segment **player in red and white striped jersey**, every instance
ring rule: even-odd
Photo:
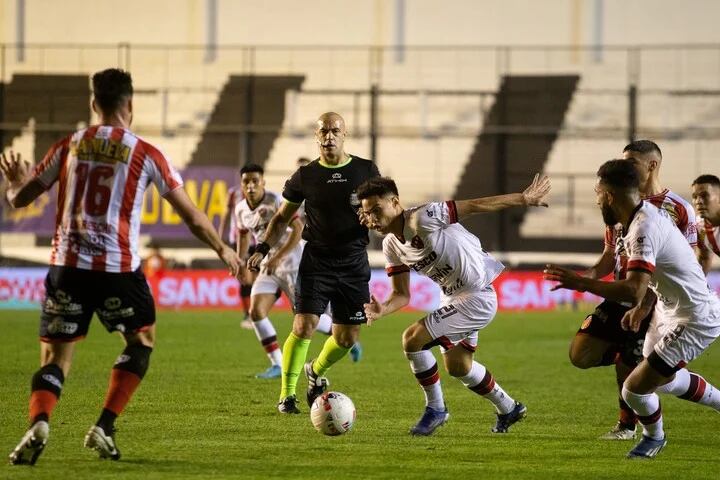
[[[236,276],[239,268],[239,259],[232,249],[223,244],[207,217],[194,206],[183,188],[180,176],[158,149],[128,130],[132,119],[132,81],[129,73],[116,69],[108,69],[93,75],[93,108],[100,118],[100,124],[75,132],[56,143],[37,167],[30,173],[28,164],[13,154],[0,160],[0,169],[9,182],[7,199],[15,209],[26,206],[57,182],[58,188],[56,223],[50,267],[45,283],[46,294],[40,323],[41,367],[33,376],[30,403],[31,427],[10,456],[12,464],[34,464],[47,442],[49,431],[49,418],[58,400],[72,361],[75,342],[86,335],[92,317],[95,312],[108,331],[118,331],[123,335],[126,346],[113,367],[103,410],[98,421],[86,435],[85,446],[98,451],[101,457],[118,459],[120,455],[114,440],[114,421],[126,406],[147,370],[155,338],[155,317],[154,302],[140,266],[141,260],[138,249],[141,209],[145,190],[152,183],[175,209],[194,235],[211,247]]]
[[[595,191],[604,222],[608,225],[623,224],[623,244],[628,252],[627,275],[625,279],[608,282],[582,277],[571,270],[549,264],[544,272],[545,279],[560,282],[552,289],[565,288],[594,293],[605,298],[637,305],[645,298],[647,289],[651,288],[657,296],[656,312],[647,331],[643,351],[643,359],[625,380],[622,389],[623,399],[632,407],[643,426],[643,439],[627,454],[628,458],[653,458],[666,444],[662,413],[657,392],[670,394],[720,411],[720,391],[699,375],[687,370],[686,365],[704,352],[720,334],[720,301],[708,286],[694,253],[666,210],[659,209],[640,199],[638,173],[633,162],[624,159],[608,161],[600,167]],[[625,314],[621,322],[623,329],[638,332],[641,320]]]
[[[698,177],[692,184],[692,199],[699,216],[698,227],[698,259],[706,276],[712,266],[712,253],[720,257],[720,178],[714,175],[705,174]]]
[[[589,368],[614,365],[619,392],[625,379],[642,358],[642,350],[645,334],[653,315],[654,295],[650,292],[642,304],[636,308],[609,300],[602,302],[591,315],[587,316],[570,345],[570,361],[579,368]],[[694,210],[688,202],[678,195],[662,187],[659,178],[659,171],[662,160],[660,148],[652,141],[640,140],[629,144],[624,148],[623,157],[632,159],[636,167],[640,185],[639,191],[644,199],[656,207],[666,211],[691,246],[696,246],[697,236]],[[626,279],[628,257],[622,237],[622,226],[606,226],[604,251],[597,263],[584,274],[590,278],[601,278],[613,272],[616,280]],[[619,396],[619,418],[615,427],[600,438],[608,440],[630,440],[634,438],[637,418],[630,406]],[[619,326],[624,315],[634,317],[642,325],[638,332],[625,331]]]

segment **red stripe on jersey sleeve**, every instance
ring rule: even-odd
[[[50,264],[55,265],[61,247],[60,242],[61,231],[66,199],[67,183],[66,162],[62,161],[60,168],[58,187],[58,192],[56,209],[55,232],[53,240],[53,247],[51,255]]]
[[[397,266],[392,266],[386,267],[386,272],[389,277],[408,272],[410,271],[409,267],[406,265],[395,265]]]
[[[145,147],[146,153],[153,162],[160,173],[163,180],[168,186],[168,191],[163,194],[164,195],[181,186],[182,184],[175,179],[172,174],[171,169],[167,160],[163,154],[153,146],[143,141],[143,146]]]
[[[40,178],[41,174],[47,170],[55,160],[60,163],[57,171],[61,170],[64,163],[64,160],[68,152],[68,148],[71,135],[69,135],[54,144],[48,151],[43,159],[33,170],[32,177],[37,180],[47,189],[52,184],[48,184]]]
[[[447,201],[445,202],[448,208],[449,214],[449,223],[457,223],[458,219],[457,214],[457,210],[455,201],[450,200],[452,201]]]
[[[634,270],[637,271],[645,271],[652,274],[655,269],[655,265],[645,261],[639,260],[630,260],[627,266],[627,270],[630,271]]]

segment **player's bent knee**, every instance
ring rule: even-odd
[[[421,338],[417,334],[417,329],[413,326],[409,326],[403,333],[402,342],[404,351],[409,352],[421,351],[424,345]]]
[[[449,375],[453,377],[463,377],[467,375],[470,371],[470,367],[464,363],[457,362],[459,363],[451,362],[453,363],[446,364],[446,369]]]
[[[569,355],[570,362],[577,368],[582,369],[588,369],[593,367],[597,365],[597,363],[592,357],[592,356],[585,352],[578,352],[574,350],[570,350]]]
[[[116,361],[113,367],[114,369],[123,370],[135,374],[141,379],[144,377],[149,367],[150,356],[153,349],[147,346],[139,344],[131,344],[126,347]]]
[[[268,313],[267,309],[256,307],[251,307],[249,314],[252,321],[255,322],[259,321],[265,318],[268,314]]]

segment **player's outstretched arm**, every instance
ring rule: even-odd
[[[247,266],[252,270],[258,271],[260,264],[271,248],[280,240],[288,225],[295,215],[300,205],[284,201],[278,210],[272,218],[261,241],[256,247],[256,252],[248,259]]]
[[[228,267],[232,276],[238,276],[240,260],[235,252],[221,240],[212,224],[205,214],[196,208],[188,196],[185,190],[181,187],[173,190],[166,194],[165,198],[172,206],[193,234],[197,238],[209,246],[216,252],[218,256]]]
[[[247,259],[250,242],[250,235],[249,231],[243,232],[239,227],[236,234],[237,236],[236,248],[236,252],[240,260],[240,265],[239,269],[238,278],[241,282],[248,279],[244,278],[247,273],[247,271],[245,267],[245,263]]]
[[[392,284],[393,290],[390,296],[385,302],[381,303],[372,295],[369,303],[364,304],[364,308],[368,325],[370,325],[376,320],[382,317],[390,314],[400,309],[409,304],[410,300],[410,291],[409,282],[410,275],[408,271],[392,276]]]
[[[294,249],[301,239],[302,234],[303,224],[296,215],[291,221],[289,225],[291,231],[287,238],[286,242],[280,246],[271,258],[267,261],[265,268],[268,274],[272,274],[285,256]]]
[[[0,171],[7,181],[9,185],[6,195],[8,201],[13,208],[22,208],[30,204],[46,190],[40,181],[31,177],[30,173],[31,169],[30,163],[21,159],[21,155],[11,151],[8,155],[0,153]]]
[[[614,248],[606,244],[603,251],[595,264],[584,272],[583,276],[594,279],[600,279],[613,272],[615,265],[615,255]]]
[[[546,207],[549,205],[543,201],[544,197],[549,193],[551,187],[549,177],[536,174],[531,184],[521,193],[515,193],[465,200],[455,201],[458,218],[461,219],[474,214],[493,212],[513,207],[522,206],[541,206]]]
[[[641,303],[646,293],[651,276],[649,273],[633,270],[629,271],[626,279],[618,281],[606,282],[581,276],[572,270],[552,264],[548,264],[542,273],[545,280],[560,282],[551,289],[554,290],[563,288],[583,292],[588,291],[604,298],[618,302],[629,302],[634,306]]]

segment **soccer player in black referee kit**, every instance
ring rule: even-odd
[[[344,149],[346,130],[344,119],[338,113],[328,112],[318,117],[315,135],[320,154],[319,158],[298,169],[286,183],[283,192],[284,202],[271,221],[262,242],[257,245],[256,252],[248,261],[248,267],[256,269],[269,250],[279,239],[300,205],[304,200],[307,219],[302,238],[307,241],[300,264],[296,288],[295,313],[292,331],[283,345],[282,384],[278,410],[282,413],[299,413],[296,389],[298,378],[303,369],[308,381],[307,401],[309,405],[326,390],[328,382],[324,375],[331,366],[343,358],[358,340],[361,324],[367,323],[363,305],[369,301],[369,289],[370,269],[367,256],[368,230],[358,219],[360,203],[354,190],[369,178],[381,176],[374,162],[346,153]],[[333,305],[333,331],[317,358],[305,363],[310,341],[320,317],[329,302]]]

